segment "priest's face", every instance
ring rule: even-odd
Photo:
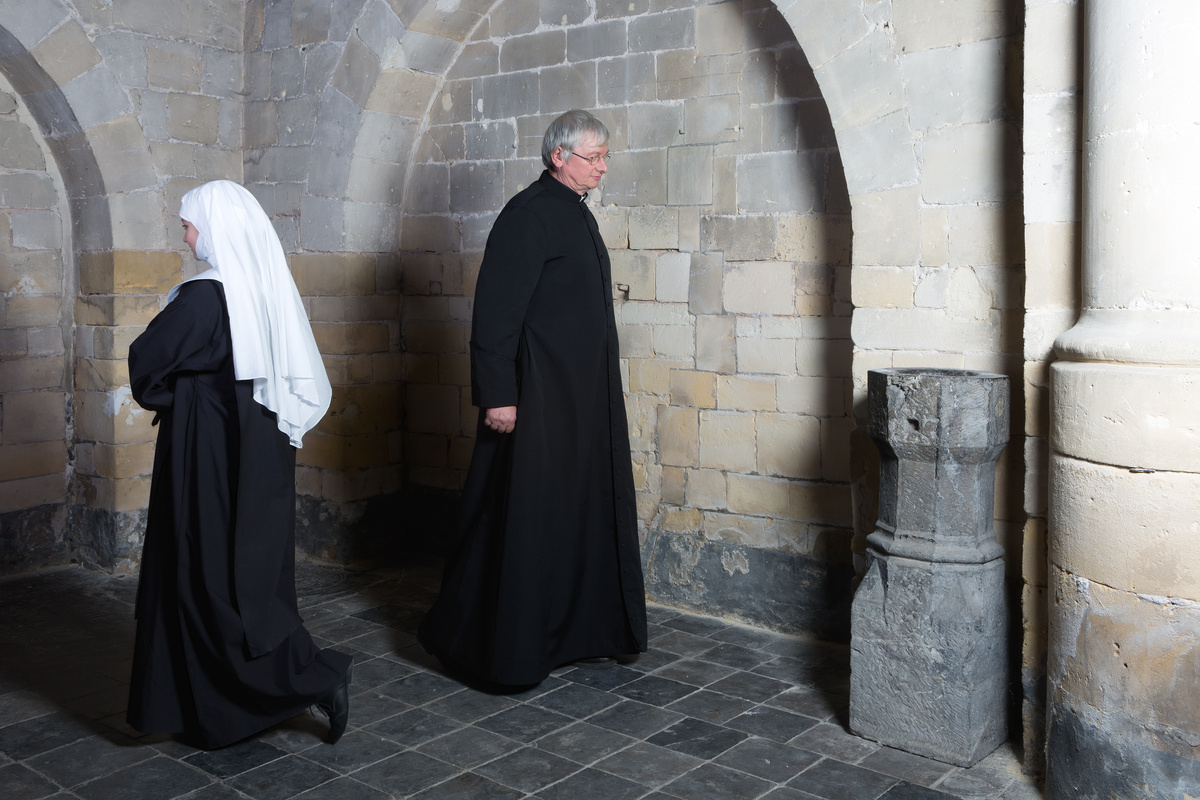
[[[180,220],[184,230],[183,242],[191,248],[194,257],[196,257],[196,245],[198,240],[199,232],[197,228],[189,220]]]
[[[587,136],[570,152],[566,152],[561,147],[555,150],[551,157],[555,168],[552,173],[562,183],[580,195],[597,188],[608,167],[606,159],[608,154],[608,146],[598,144],[595,137]]]

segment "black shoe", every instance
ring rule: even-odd
[[[613,668],[616,664],[616,659],[612,657],[595,657],[591,658],[585,658],[574,661],[573,665],[580,668],[597,670]]]
[[[342,681],[327,697],[317,703],[317,708],[329,718],[329,730],[324,742],[334,745],[342,736],[347,726],[349,711],[349,685],[351,681],[353,664],[347,668],[345,676]]]

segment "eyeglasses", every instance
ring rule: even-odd
[[[596,166],[599,162],[604,161],[606,165],[610,164],[612,156],[608,154],[598,154],[590,156],[585,156],[573,151],[569,155],[579,157],[587,162],[592,166]]]

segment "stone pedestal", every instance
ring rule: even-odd
[[[876,529],[868,538],[867,570],[852,605],[850,727],[854,733],[892,747],[961,766],[974,764],[1006,740],[1007,653],[1003,550],[993,536],[994,464],[1007,443],[1009,432],[1009,381],[1004,375],[960,370],[920,370],[891,369],[868,372],[869,433],[881,453],[879,516]]]

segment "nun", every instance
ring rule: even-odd
[[[295,451],[328,409],[332,392],[313,334],[278,238],[264,210],[246,189],[230,181],[213,181],[185,194],[180,213],[186,245],[211,268],[171,290],[167,304],[129,348],[129,369],[133,398],[155,416],[158,432],[136,608],[137,626],[127,722],[143,732],[178,734],[187,743],[209,750],[240,741],[314,705],[330,719],[326,743],[335,743],[346,729],[351,656],[315,645],[299,616],[295,586]]]

